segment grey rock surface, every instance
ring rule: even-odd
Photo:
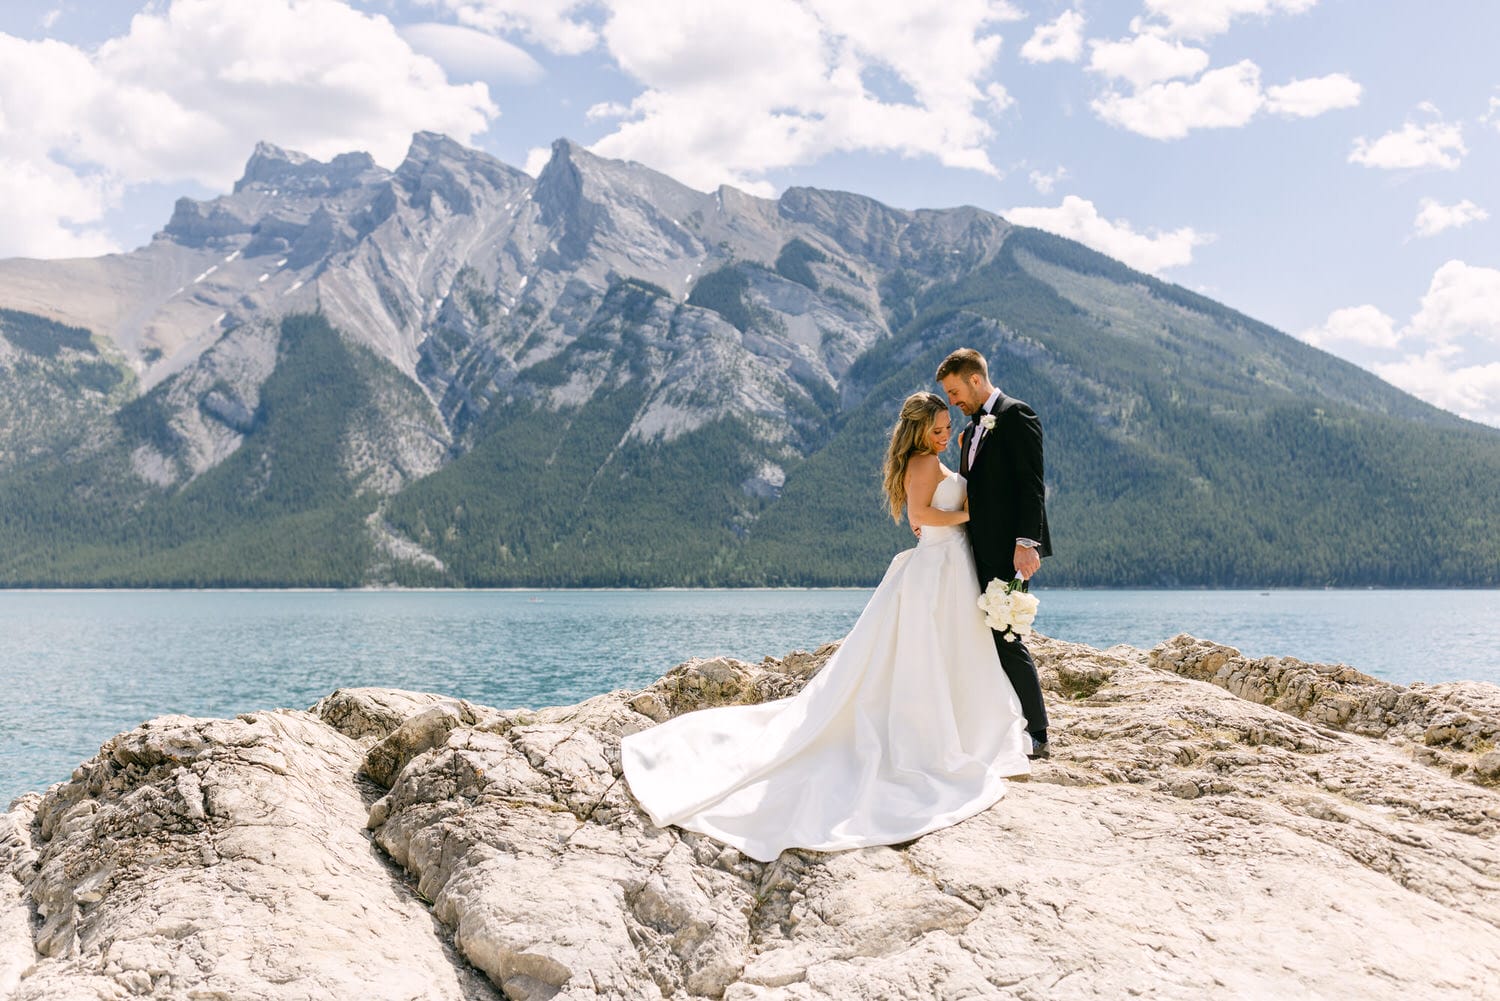
[[[96,757],[44,797],[28,797],[5,818],[0,852],[5,867],[0,983],[16,1001],[68,998],[496,998],[500,995],[458,958],[428,909],[362,831],[372,790],[354,778],[364,751],[360,744],[309,712],[262,712],[227,721],[164,717],[110,740]],[[16,918],[15,892],[22,887],[29,907],[24,923]]]
[[[1339,666],[1260,659],[1184,635],[1147,653],[1122,646],[1103,651],[1037,637],[1034,646],[1053,710],[1053,756],[988,812],[906,844],[830,854],[792,850],[764,865],[701,836],[651,825],[618,777],[619,737],[688,710],[785,697],[820,669],[833,648],[753,665],[730,660],[688,661],[643,691],[617,691],[568,707],[498,710],[438,696],[369,689],[341,690],[305,712],[263,712],[221,722],[167,717],[115,738],[68,782],[18,801],[0,820],[0,990],[18,998],[216,997],[259,998],[403,997],[833,999],[860,998],[1492,998],[1500,962],[1500,798],[1491,764],[1500,690],[1480,683],[1396,687]]]

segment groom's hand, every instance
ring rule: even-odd
[[[1017,544],[1014,549],[1013,564],[1015,570],[1024,580],[1028,580],[1040,568],[1041,560],[1034,547],[1029,547]]]

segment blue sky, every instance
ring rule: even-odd
[[[228,189],[260,138],[321,157],[362,148],[394,167],[414,130],[435,129],[531,170],[553,138],[568,136],[606,155],[636,159],[704,190],[727,182],[770,197],[795,184],[853,190],[904,208],[974,205],[1084,241],[1141,269],[1199,291],[1350,360],[1443,407],[1500,427],[1500,66],[1494,59],[1500,4],[1476,0],[1121,0],[1069,3],[1046,0],[755,0],[154,0],[10,0],[0,8],[0,256],[83,256],[139,246],[164,224],[178,194],[204,198]]]

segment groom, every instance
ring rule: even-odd
[[[1027,581],[1040,567],[1042,557],[1051,555],[1043,479],[1043,435],[1038,417],[1026,403],[1006,396],[990,382],[985,358],[973,349],[965,348],[952,352],[940,365],[935,376],[951,403],[972,419],[960,437],[959,473],[966,478],[971,518],[966,525],[977,566],[981,591],[993,580],[1009,581],[1018,574]],[[1030,758],[1049,758],[1046,711],[1037,672],[1029,651],[1019,639],[1006,641],[996,632],[994,638],[1001,664],[1021,702],[1032,743]]]

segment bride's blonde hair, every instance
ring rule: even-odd
[[[893,520],[899,524],[906,501],[905,475],[912,455],[931,453],[928,436],[938,414],[948,408],[944,399],[931,392],[918,392],[910,395],[903,402],[898,420],[891,432],[888,450],[884,464],[884,487]]]

